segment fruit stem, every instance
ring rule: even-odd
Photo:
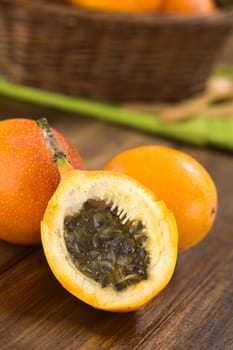
[[[51,154],[52,154],[53,159],[57,166],[61,177],[63,177],[69,172],[73,170],[74,170],[70,163],[69,162],[65,154],[63,153],[55,136],[49,125],[47,118],[44,117],[37,120],[37,124],[41,130],[42,133],[45,141]]]

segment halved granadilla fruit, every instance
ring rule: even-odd
[[[178,237],[176,223],[173,215],[162,201],[157,201],[154,194],[135,180],[123,174],[106,171],[85,171],[73,169],[60,149],[48,125],[47,121],[44,117],[37,122],[40,127],[56,162],[61,175],[61,181],[55,193],[49,201],[41,226],[42,244],[49,266],[62,286],[79,299],[96,308],[105,310],[122,312],[135,310],[149,301],[167,285],[174,272],[177,256]]]

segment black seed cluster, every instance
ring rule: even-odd
[[[149,263],[149,257],[147,252],[143,245],[147,238],[144,233],[144,228],[141,222],[128,222],[124,224],[117,214],[117,210],[111,211],[109,207],[100,207],[86,202],[80,212],[76,215],[66,217],[64,221],[64,237],[67,249],[71,256],[74,263],[82,273],[99,283],[103,287],[110,285],[117,291],[124,290],[127,286],[138,283],[139,281],[147,279],[147,270]]]

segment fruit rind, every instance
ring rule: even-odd
[[[112,172],[99,171],[95,172],[88,172],[88,176],[83,171],[71,171],[62,181],[50,201],[41,224],[42,242],[46,258],[52,271],[60,283],[72,294],[93,307],[110,311],[132,311],[143,305],[150,300],[165,287],[173,275],[176,263],[178,238],[176,223],[173,215],[161,201],[157,201],[152,193],[138,183],[127,176]],[[134,218],[139,216],[143,217],[145,225],[150,233],[146,248],[150,255],[149,278],[120,292],[114,290],[110,287],[102,288],[94,281],[77,270],[70,258],[66,248],[63,233],[63,223],[65,215],[79,210],[85,201],[89,198],[106,201],[110,198],[114,198],[114,203],[119,207],[130,208],[130,215]]]

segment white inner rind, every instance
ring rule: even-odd
[[[137,305],[143,304],[162,289],[169,281],[174,271],[176,259],[176,248],[177,242],[174,242],[174,231],[171,235],[171,222],[169,222],[169,216],[164,218],[163,204],[154,200],[153,196],[140,186],[126,176],[116,176],[104,173],[93,172],[92,176],[85,176],[85,172],[74,172],[63,181],[50,201],[42,225],[42,240],[45,253],[51,268],[62,285],[79,298],[95,307],[112,310],[119,308],[129,310]],[[67,250],[63,234],[64,220],[66,216],[78,213],[82,206],[89,199],[102,200],[107,203],[114,202],[115,206],[122,209],[124,213],[128,214],[127,218],[132,221],[142,221],[148,238],[144,246],[148,253],[150,258],[150,263],[148,267],[148,279],[144,280],[121,291],[115,291],[111,285],[103,289],[99,283],[86,276],[76,268]]]

